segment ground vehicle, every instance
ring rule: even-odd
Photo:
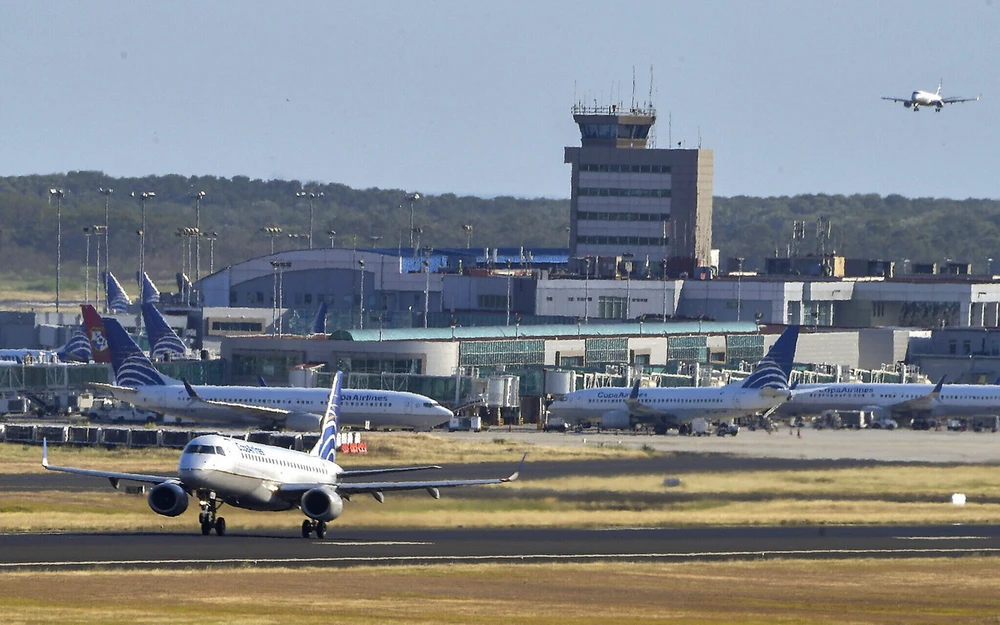
[[[550,432],[548,431],[565,432],[570,431],[571,427],[570,424],[560,417],[550,417],[543,426],[543,431]]]
[[[947,429],[950,431],[961,431],[965,429],[965,425],[963,421],[958,419],[950,419],[947,423]]]
[[[473,417],[455,416],[450,419],[448,427],[448,432],[459,431],[468,431],[479,432],[483,429],[482,424],[482,418],[477,416]]]
[[[94,405],[86,415],[92,421],[102,423],[153,423],[162,421],[162,417],[153,412],[137,408],[108,399],[96,400]]]
[[[873,429],[880,429],[893,430],[898,427],[898,423],[894,419],[888,418],[881,418],[873,421],[870,426]]]
[[[724,436],[728,435],[735,436],[740,432],[740,428],[737,424],[728,422],[722,422],[716,427],[715,431],[717,436]]]

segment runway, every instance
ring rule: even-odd
[[[83,534],[61,533],[0,535],[0,570],[69,570],[113,567],[155,569],[168,568],[253,566],[272,567],[392,565],[503,562],[576,562],[601,560],[638,561],[745,560],[781,558],[827,559],[864,557],[879,558],[942,557],[1000,554],[1000,527],[943,525],[939,526],[855,526],[597,529],[593,530],[554,529],[356,530],[339,532],[333,527],[325,540],[304,539],[296,532],[230,533],[223,537],[190,533]]]

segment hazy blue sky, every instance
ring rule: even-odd
[[[0,3],[0,176],[98,169],[115,176],[178,174],[316,180],[350,185],[484,196],[569,197],[569,171],[562,148],[580,144],[570,111],[575,100],[629,102],[634,67],[639,101],[648,100],[652,66],[657,146],[673,142],[715,150],[715,195],[789,195],[801,193],[897,193],[911,197],[1000,197],[997,155],[1000,150],[1000,2],[981,0],[836,1],[610,1],[265,2],[59,2],[31,0]],[[984,96],[981,101],[914,113],[879,96],[906,96],[916,88],[933,90],[943,77],[945,95]]]

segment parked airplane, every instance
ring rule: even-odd
[[[127,312],[128,308],[131,304],[131,300],[115,276],[110,272],[106,272],[105,276],[106,284],[106,292],[108,311],[119,314]]]
[[[790,394],[788,380],[791,370],[800,326],[788,326],[747,379],[718,388],[652,388],[640,389],[638,381],[633,388],[598,388],[576,391],[566,394],[548,408],[550,416],[560,418],[569,423],[594,422],[605,428],[624,429],[640,424],[653,426],[656,432],[665,433],[668,428],[685,428],[694,418],[727,419],[772,409],[788,400]]]
[[[188,354],[186,345],[168,324],[154,304],[150,302],[141,304],[141,312],[146,330],[150,348],[150,357],[154,360],[174,360],[186,358]]]
[[[136,275],[138,283],[140,287],[140,304],[158,303],[160,300],[160,292],[152,282],[147,273],[143,273],[140,275],[138,271]]]
[[[981,96],[974,98],[965,98],[953,97],[945,98],[941,96],[942,85],[940,81],[936,91],[932,92],[920,90],[913,91],[910,98],[882,97],[883,100],[887,100],[903,103],[903,107],[912,108],[914,112],[917,112],[921,106],[930,107],[935,107],[936,112],[940,112],[945,104],[974,101],[978,101]]]
[[[313,322],[311,330],[311,335],[326,335],[326,319],[328,308],[327,304],[325,301],[321,303]]]
[[[74,334],[66,344],[57,349],[11,348],[0,349],[0,363],[14,365],[53,364],[58,363],[86,363],[92,361],[92,352],[90,343],[84,326]]]
[[[107,341],[105,337],[103,321],[93,305],[85,304],[81,306],[83,321],[83,326],[86,337],[89,342],[88,348],[91,354],[91,360],[96,363],[111,363],[111,359]]]
[[[109,346],[116,385],[93,383],[93,387],[108,391],[115,398],[146,410],[183,419],[237,426],[278,427],[299,431],[316,431],[319,427],[328,396],[327,389],[247,386],[192,386],[159,373],[119,323],[114,318],[104,318],[105,337]],[[428,397],[408,392],[372,390],[345,390],[342,394],[342,419],[344,424],[362,427],[368,424],[371,428],[398,427],[428,429],[449,421],[452,412]]]
[[[299,508],[308,518],[301,523],[302,536],[324,538],[328,523],[342,515],[345,502],[355,495],[370,494],[381,504],[386,491],[425,490],[436,499],[440,498],[440,488],[504,483],[516,480],[524,464],[526,454],[517,470],[507,478],[389,482],[358,482],[344,481],[353,478],[440,468],[436,465],[346,471],[335,462],[342,374],[337,372],[330,391],[323,390],[327,398],[320,437],[313,449],[307,453],[215,435],[207,435],[193,438],[180,455],[176,477],[122,473],[49,465],[47,441],[43,441],[42,467],[51,470],[109,479],[115,489],[121,480],[155,484],[148,494],[148,503],[153,512],[175,518],[187,510],[190,495],[199,498],[201,509],[199,518],[202,534],[207,536],[213,529],[221,537],[226,531],[225,518],[216,514],[222,504],[251,510],[281,511]]]
[[[905,415],[930,418],[972,416],[1000,414],[1000,387],[992,385],[944,384],[943,378],[936,385],[924,384],[868,384],[864,383],[808,384],[796,386],[792,399],[778,408],[775,414],[785,416],[817,415],[827,411],[868,411],[874,413],[876,420],[901,417]]]

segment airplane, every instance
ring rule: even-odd
[[[320,306],[314,319],[310,334],[313,336],[326,336],[326,319],[328,308],[326,301],[321,302]]]
[[[162,315],[152,302],[141,304],[141,311],[150,347],[150,357],[155,360],[172,360],[183,359],[188,356],[187,346],[168,324]]]
[[[792,398],[775,411],[776,416],[817,415],[827,411],[868,411],[873,413],[876,420],[888,419],[908,415],[930,418],[991,415],[1000,413],[1000,387],[995,385],[945,384],[943,377],[937,384],[869,383],[800,384],[796,387]]]
[[[788,326],[747,379],[717,388],[654,388],[640,389],[638,380],[632,388],[596,388],[571,392],[563,396],[549,407],[550,417],[558,417],[568,423],[597,422],[602,428],[619,429],[631,428],[637,425],[652,425],[656,433],[664,433],[672,427],[684,432],[694,418],[729,419],[753,413],[771,410],[787,401],[791,393],[788,384],[800,326]]]
[[[96,363],[111,364],[111,359],[107,341],[105,337],[103,321],[93,305],[87,304],[83,304],[81,307],[83,319],[83,327],[85,335],[89,343],[88,347],[91,355],[91,360]]]
[[[106,272],[105,276],[106,282],[106,288],[107,306],[109,311],[119,314],[127,312],[129,306],[131,306],[131,300],[115,276],[110,272]]]
[[[936,91],[932,92],[920,90],[913,91],[909,98],[882,97],[883,100],[888,100],[902,103],[905,108],[912,108],[914,112],[917,112],[921,106],[930,107],[935,107],[935,112],[940,112],[945,104],[978,101],[981,97],[981,95],[975,98],[965,98],[953,97],[943,98],[941,94],[942,85],[940,81]]]
[[[12,348],[0,349],[0,362],[4,365],[24,365],[41,364],[101,362],[93,358],[91,344],[86,329],[86,323],[74,334],[66,344],[59,348],[55,349]]]
[[[92,387],[106,391],[116,399],[153,412],[189,420],[236,426],[278,427],[298,431],[318,431],[329,392],[321,388],[270,387],[250,386],[194,386],[159,373],[116,319],[104,318],[105,337],[109,347],[116,384],[90,383]],[[430,398],[409,392],[373,390],[345,390],[342,394],[342,423],[353,426],[386,427],[403,427],[425,430],[449,421],[453,413]]]
[[[138,271],[136,275],[138,283],[140,287],[140,304],[158,303],[160,300],[160,292],[152,282],[147,273],[143,273],[140,275]]]
[[[108,479],[115,489],[122,480],[153,484],[147,498],[149,506],[156,513],[171,518],[186,512],[191,495],[197,497],[200,504],[199,522],[202,534],[207,536],[214,529],[218,537],[226,534],[226,521],[218,513],[220,506],[226,504],[239,508],[264,511],[282,511],[298,508],[307,516],[301,527],[302,537],[324,539],[328,523],[338,518],[344,510],[344,503],[356,495],[371,494],[379,503],[383,503],[385,491],[424,490],[438,500],[441,488],[514,482],[525,464],[526,454],[515,472],[506,478],[409,481],[348,481],[352,478],[367,478],[382,474],[440,469],[439,465],[401,467],[359,470],[345,470],[336,463],[336,442],[339,425],[342,372],[336,372],[330,391],[324,390],[326,401],[320,438],[310,452],[306,453],[212,434],[193,438],[181,453],[176,477],[113,472],[51,465],[48,459],[47,440],[43,440],[42,466],[48,470]]]

